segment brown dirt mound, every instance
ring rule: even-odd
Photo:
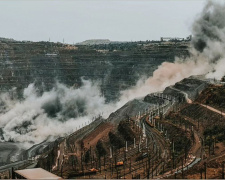
[[[97,143],[99,139],[101,139],[106,140],[108,137],[108,133],[115,127],[110,123],[103,123],[103,124],[96,128],[96,129],[83,139],[85,149],[86,148],[90,148],[90,146],[96,146]]]

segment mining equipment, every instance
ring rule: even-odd
[[[149,156],[148,155],[147,153],[144,153],[142,154],[136,158],[136,162],[141,160]]]
[[[90,173],[94,173],[98,172],[98,170],[94,168],[90,169],[89,170]]]
[[[116,167],[121,166],[123,166],[124,162],[122,161],[120,161],[116,163]]]

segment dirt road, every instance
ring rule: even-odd
[[[210,110],[223,115],[224,117],[225,115],[225,113],[221,112],[221,111],[214,108],[210,106],[202,104],[199,104],[202,106]]]

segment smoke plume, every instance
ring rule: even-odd
[[[121,92],[121,97],[123,103],[125,99],[126,100],[130,100],[137,97],[142,97],[151,92],[159,91],[163,91],[167,86],[173,85],[177,82],[192,75],[206,75],[206,78],[214,78],[220,80],[225,74],[225,51],[224,53],[225,45],[225,4],[221,4],[210,1],[209,0],[203,10],[198,16],[193,25],[192,31],[193,37],[189,51],[190,57],[184,59],[176,58],[174,63],[165,62],[161,64],[155,72],[154,72],[152,77],[140,79],[135,86],[127,90]]]
[[[76,89],[67,87],[63,84],[57,83],[55,87],[49,92],[45,92],[40,96],[38,94],[34,84],[30,84],[24,91],[24,100],[20,102],[17,100],[10,100],[6,94],[1,96],[1,101],[4,105],[4,111],[0,115],[1,118],[0,123],[0,128],[2,128],[3,134],[3,141],[7,141],[12,140],[16,142],[30,142],[31,144],[40,142],[51,136],[56,137],[66,135],[64,134],[73,132],[78,129],[86,123],[90,123],[94,116],[98,116],[104,110],[106,113],[105,99],[101,95],[98,84],[86,80],[82,80],[83,84],[80,88]]]
[[[193,47],[196,51],[195,54],[196,56],[201,55],[211,66],[211,70],[207,75],[206,77],[210,78],[221,79],[225,74],[225,70],[223,67],[225,63],[225,55],[224,51],[225,47],[225,13],[224,8],[225,10],[225,4],[216,3],[216,2],[209,1],[206,5],[202,12],[194,23],[193,26],[193,35],[194,37],[192,43]]]

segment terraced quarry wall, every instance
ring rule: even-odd
[[[92,80],[98,80],[101,85],[102,92],[108,100],[114,100],[120,91],[135,84],[142,75],[151,76],[153,72],[162,62],[166,61],[173,62],[176,55],[177,56],[188,57],[188,52],[189,42],[170,42],[158,42],[154,43],[150,42],[136,42],[100,45],[84,46],[64,45],[66,44],[47,42],[23,42],[2,40],[0,43],[0,91],[5,92],[14,87],[16,87],[19,91],[34,82],[40,87],[40,91],[43,91],[51,89],[56,79],[57,80],[69,86],[81,86],[81,77]],[[11,95],[15,95],[12,90]]]

